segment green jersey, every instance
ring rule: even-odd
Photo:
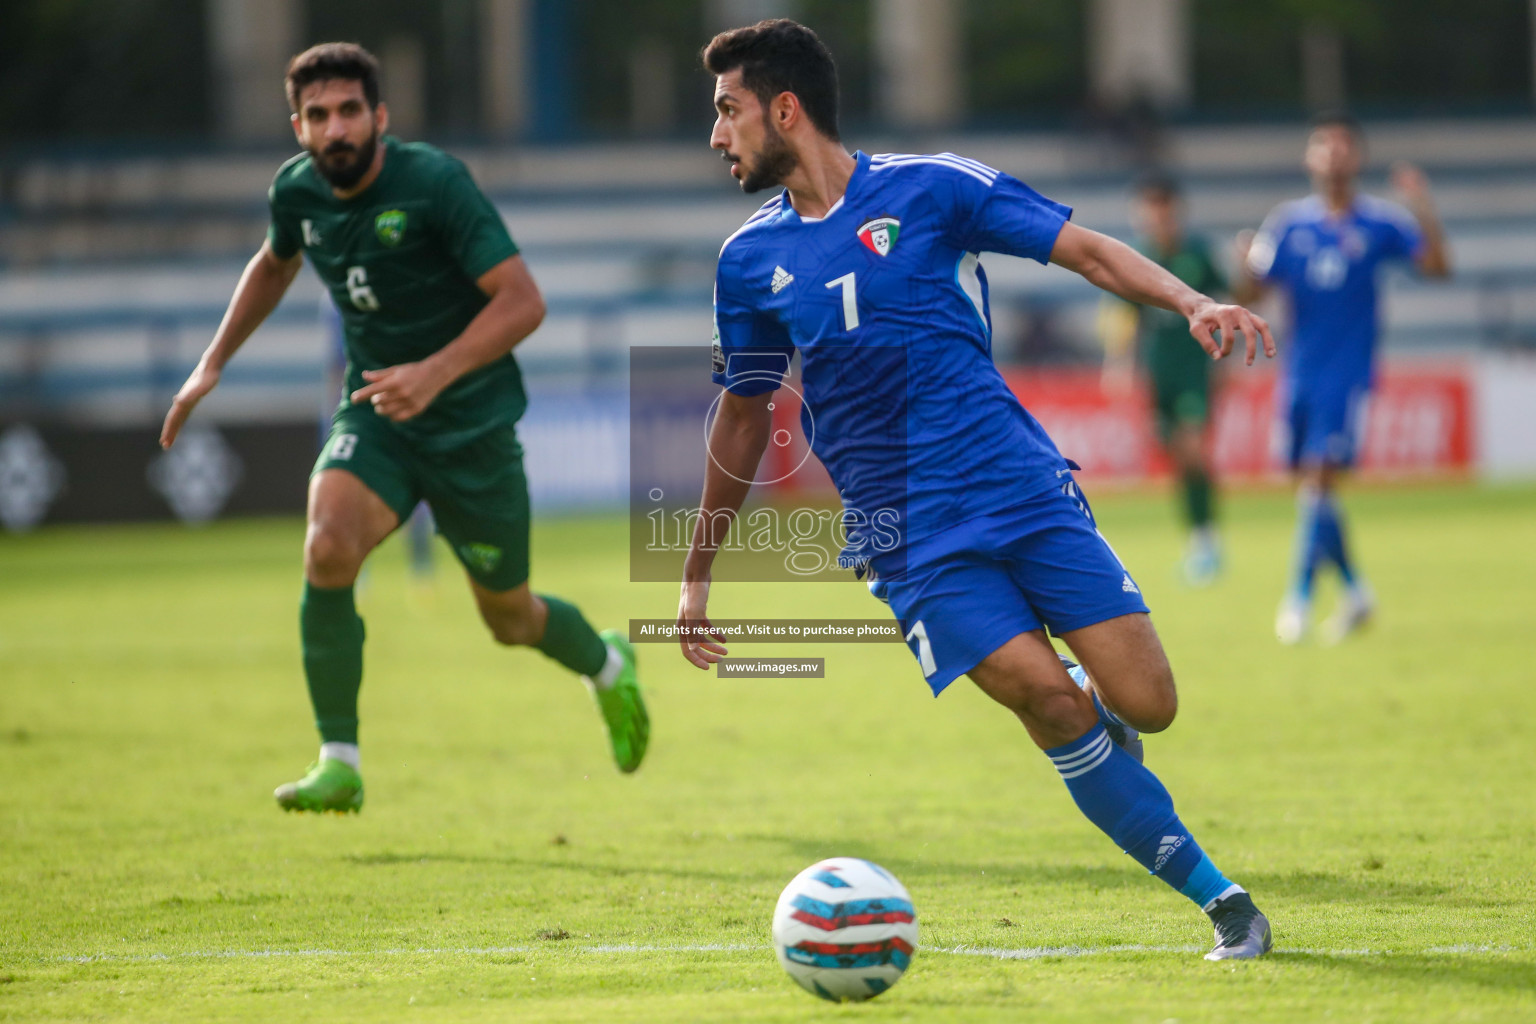
[[[430,145],[383,138],[384,164],[377,178],[362,194],[339,200],[305,153],[280,168],[269,192],[271,219],[268,237],[272,251],[285,260],[303,250],[341,311],[345,336],[347,393],[365,385],[361,372],[424,359],[456,339],[489,300],[475,283],[480,276],[518,251],[499,215],[460,161]],[[425,450],[447,450],[517,421],[527,407],[520,369],[510,353],[452,383],[419,417],[391,426]]]
[[[1177,391],[1193,387],[1203,389],[1208,381],[1212,360],[1191,336],[1187,320],[1180,314],[1154,307],[1139,307],[1138,341],[1140,354],[1158,391]],[[1208,294],[1223,292],[1227,287],[1222,273],[1214,264],[1207,244],[1203,238],[1192,236],[1183,239],[1180,248],[1170,253],[1161,251],[1148,239],[1139,240],[1136,247],[1143,254],[1198,291]]]

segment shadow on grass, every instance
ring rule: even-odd
[[[988,883],[1000,886],[1080,885],[1096,889],[1145,887],[1150,881],[1145,871],[1126,858],[1123,866],[1091,866],[1028,862],[969,861],[961,862],[907,856],[872,845],[779,837],[805,864],[833,855],[862,857],[880,864],[910,883],[917,880],[974,879],[983,872]],[[1447,885],[1407,881],[1380,874],[1365,876],[1317,872],[1293,872],[1285,873],[1244,873],[1239,881],[1260,897],[1269,896],[1315,902],[1368,904],[1379,901],[1394,903],[1477,906],[1490,903],[1474,892],[1466,892]]]
[[[656,876],[726,882],[745,885],[769,884],[771,876],[762,872],[713,870],[686,865],[679,866],[654,864],[616,864],[585,861],[575,858],[532,858],[513,855],[481,854],[380,852],[365,854],[348,854],[340,858],[355,865],[367,867],[425,865],[492,865],[525,870],[549,870],[581,873],[599,877],[637,877]]]
[[[1141,887],[1147,884],[1145,873],[1126,869],[1034,864],[949,863],[880,855],[839,844],[835,851],[820,843],[793,843],[815,852],[797,853],[784,872],[771,869],[728,871],[695,866],[639,863],[617,864],[584,860],[577,856],[537,858],[507,854],[381,852],[343,855],[342,860],[361,867],[457,865],[495,865],[524,870],[547,870],[587,874],[596,877],[642,877],[651,876],[724,882],[747,886],[781,886],[795,870],[830,856],[860,856],[881,864],[911,885],[915,879],[932,883],[963,880],[969,882],[984,873],[986,883],[1008,888],[1069,885],[1092,889]]]
[[[1243,875],[1241,883],[1254,892],[1320,903],[1352,903],[1367,904],[1378,901],[1415,904],[1420,903],[1438,906],[1480,906],[1492,903],[1475,893],[1444,884],[1412,882],[1381,875],[1365,877],[1317,872],[1292,872],[1284,874],[1256,873]]]
[[[830,856],[858,856],[883,865],[910,887],[982,882],[1001,889],[1076,888],[1093,891],[1145,889],[1155,883],[1128,858],[1123,865],[1092,866],[1033,862],[961,861],[915,857],[873,845],[781,835],[739,836],[748,842],[777,844],[785,848],[787,865],[781,872],[770,867],[734,870],[705,867],[693,860],[677,864],[636,862],[618,863],[584,859],[577,853],[545,857],[493,853],[417,852],[384,851],[344,855],[342,859],[360,867],[478,865],[584,874],[597,878],[658,877],[719,882],[745,886],[774,886],[784,883],[793,871]],[[1490,902],[1477,893],[1445,885],[1399,880],[1378,873],[1366,877],[1319,872],[1245,873],[1240,880],[1262,903],[1266,898],[1335,905],[1484,906]],[[766,862],[760,856],[752,858],[760,865]]]
[[[1287,964],[1301,964],[1359,976],[1364,979],[1396,985],[1418,987],[1426,985],[1473,986],[1486,989],[1528,993],[1536,992],[1536,963],[1514,959],[1507,954],[1487,953],[1484,959],[1474,959],[1467,955],[1453,956],[1426,954],[1354,955],[1344,956],[1313,953],[1280,951],[1273,955],[1277,961]]]

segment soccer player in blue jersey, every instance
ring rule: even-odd
[[[749,489],[770,435],[770,402],[794,351],[801,355],[806,408],[814,410],[814,448],[844,498],[845,556],[868,570],[870,591],[890,605],[934,694],[963,673],[1013,713],[1054,763],[1081,811],[1142,865],[1207,911],[1216,929],[1211,959],[1252,958],[1270,949],[1270,926],[1246,892],[1221,874],[1178,817],[1166,788],[1140,762],[1138,733],[1166,729],[1177,710],[1173,676],[1136,584],[1099,532],[1067,461],[1007,387],[991,359],[988,292],[978,253],[1001,252],[1060,264],[1128,300],[1184,313],[1196,342],[1218,359],[1243,335],[1250,363],[1260,342],[1273,355],[1267,324],[1239,306],[1218,304],[1120,242],[1069,223],[1070,210],[982,163],[953,155],[876,155],[846,152],[838,134],[836,65],[815,34],[793,21],[775,20],[720,34],[704,50],[703,61],[716,78],[713,145],[745,191],[784,188],[723,245],[716,275],[714,379],[724,388],[711,432],[700,518],[685,562],[678,617],[683,655],[702,669],[727,653],[706,611],[712,558]],[[1058,658],[1045,630],[1065,640],[1082,666]]]
[[[1276,635],[1286,645],[1303,640],[1310,625],[1313,582],[1317,569],[1332,564],[1340,574],[1344,589],[1338,610],[1324,627],[1324,638],[1335,643],[1367,623],[1374,609],[1374,597],[1351,558],[1335,489],[1338,478],[1354,461],[1373,379],[1381,268],[1393,262],[1411,263],[1423,276],[1446,277],[1450,269],[1447,250],[1425,177],[1418,169],[1401,163],[1393,169],[1393,182],[1408,208],[1356,191],[1365,150],[1359,124],[1346,114],[1330,113],[1316,118],[1303,156],[1314,194],[1275,208],[1256,235],[1246,234],[1238,240],[1241,279],[1236,292],[1243,301],[1252,301],[1273,286],[1286,296],[1294,317],[1279,399],[1289,465],[1299,478],[1299,517],[1292,577],[1276,618]]]

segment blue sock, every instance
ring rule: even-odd
[[[1350,559],[1344,534],[1342,513],[1331,493],[1324,493],[1318,500],[1318,514],[1317,518],[1321,550],[1324,557],[1336,565],[1346,585],[1352,585],[1356,578]]]
[[[1102,724],[1096,724],[1086,735],[1071,743],[1045,751],[1058,769],[1079,809],[1123,850],[1152,873],[1204,909],[1234,886],[1212,863],[1177,816],[1169,793],[1156,776],[1111,742]]]
[[[1321,522],[1323,517],[1321,495],[1309,488],[1304,488],[1298,496],[1298,518],[1290,592],[1294,598],[1304,602],[1310,601],[1317,567],[1325,558]]]

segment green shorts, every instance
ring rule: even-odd
[[[1156,427],[1160,439],[1166,444],[1177,428],[1187,426],[1203,429],[1209,418],[1210,392],[1208,386],[1186,384],[1176,387],[1159,385],[1154,387],[1154,411]]]
[[[370,408],[348,406],[338,411],[312,473],[339,468],[357,476],[405,522],[421,499],[428,502],[439,531],[448,541],[472,578],[489,591],[509,591],[528,580],[530,507],[521,449],[513,426],[505,426],[445,452],[424,452]]]

